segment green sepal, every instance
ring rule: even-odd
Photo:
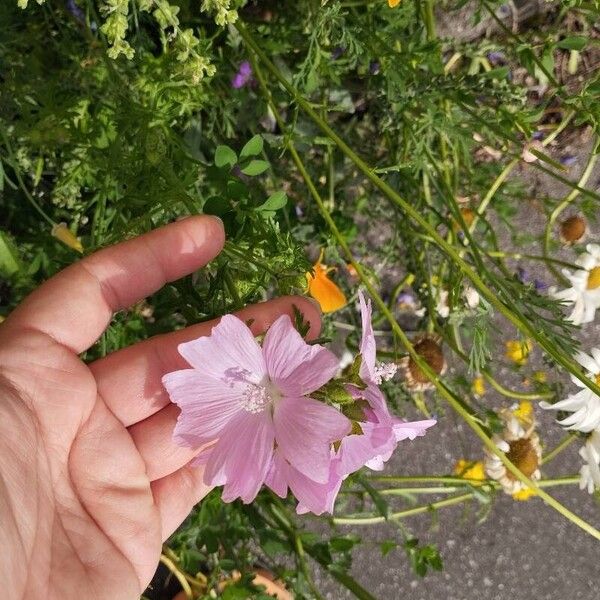
[[[316,399],[331,404],[336,404],[344,406],[349,404],[354,403],[354,399],[346,389],[345,384],[342,380],[337,379],[330,381],[315,392],[311,396]]]
[[[364,409],[369,408],[369,405],[367,401],[362,399],[359,399],[352,403],[348,404],[342,406],[342,413],[352,421],[355,422],[360,421],[364,421],[365,419]],[[358,433],[362,434],[362,428]],[[355,433],[354,431],[351,433]]]
[[[360,370],[362,363],[362,357],[359,353],[355,358],[352,364],[347,367],[344,370],[340,378],[345,382],[353,385],[359,389],[363,390],[367,388],[367,384],[361,379],[360,374]]]

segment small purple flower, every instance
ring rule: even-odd
[[[85,23],[85,15],[83,11],[75,2],[75,0],[66,0],[66,6],[70,13],[81,23]]]
[[[369,72],[371,75],[375,75],[379,74],[380,70],[380,64],[378,61],[374,60],[370,62],[369,68]]]
[[[548,285],[547,283],[543,281],[538,279],[534,279],[534,287],[535,289],[538,293],[547,290],[549,286]]]
[[[408,308],[412,309],[412,308],[416,307],[417,302],[415,296],[409,291],[403,291],[398,295],[397,302],[400,308]]]
[[[299,218],[299,219],[304,217],[304,212],[303,207],[299,204],[295,204],[295,208],[294,206],[296,217]]]
[[[345,52],[345,48],[341,47],[342,46],[337,46],[332,50],[331,54],[331,58],[332,60],[336,60],[340,58]]]
[[[240,63],[240,64],[237,72],[233,78],[231,84],[234,89],[239,89],[245,86],[251,81],[252,77],[252,67],[248,61],[244,61]]]
[[[499,51],[492,51],[487,54],[488,61],[493,65],[505,64],[506,60],[505,54]]]
[[[565,166],[570,167],[576,164],[578,161],[577,157],[573,155],[568,154],[563,156],[560,159],[560,163]]]
[[[544,136],[544,133],[541,131],[537,130],[532,133],[532,139],[535,140],[542,140]]]
[[[524,268],[519,266],[516,271],[517,277],[521,283],[525,284],[529,282],[530,278],[529,274]]]

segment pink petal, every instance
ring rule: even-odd
[[[362,331],[362,337],[360,347],[360,352],[362,359],[359,375],[365,382],[373,382],[376,359],[376,343],[371,320],[371,315],[372,311],[370,299],[366,300],[362,291],[359,291],[358,295],[361,309]]]
[[[397,442],[407,439],[413,440],[417,437],[425,435],[426,430],[436,424],[437,420],[433,419],[419,421],[409,422],[394,418],[393,430],[396,437]]]
[[[287,473],[289,465],[282,456],[280,452],[276,449],[274,453],[270,468],[266,478],[265,483],[275,494],[282,498],[286,498],[288,491],[288,478]]]
[[[232,315],[225,315],[213,329],[210,336],[200,338],[179,345],[178,350],[188,363],[201,373],[217,380],[229,381],[245,381],[257,384],[263,380],[266,374],[266,370],[261,349],[249,328],[238,318]]]
[[[319,345],[310,345],[306,343],[294,327],[288,315],[281,315],[268,330],[263,343],[263,351],[268,373],[271,380],[285,395],[298,396],[309,394],[319,388],[330,380],[338,370],[338,360],[336,356],[325,348]]]
[[[377,415],[380,422],[384,420],[388,421],[391,417],[389,411],[385,397],[377,385],[371,384],[364,390],[358,390],[358,392],[351,394],[355,397],[359,397],[365,399],[373,410]]]
[[[377,456],[370,460],[365,463],[365,466],[372,470],[378,471],[382,471],[384,467],[385,462],[391,457],[392,452],[391,452],[384,456],[383,455]]]
[[[193,369],[174,371],[164,376],[162,381],[172,401],[180,407],[182,411],[178,418],[174,433],[174,439],[178,444],[191,447],[198,447],[215,439],[229,420],[242,410],[240,400],[241,393],[239,385],[235,386],[209,377]]]
[[[297,514],[303,514],[309,512],[319,515],[325,512],[332,513],[335,500],[341,486],[342,478],[337,473],[336,469],[330,467],[330,475],[328,481],[323,484],[316,483],[301,473],[287,462],[277,449],[274,454],[274,459],[266,483],[279,497],[286,497],[288,486],[298,501]]]
[[[256,496],[267,475],[272,460],[274,435],[272,422],[268,411],[253,413],[242,411],[230,421],[223,431],[221,436],[211,452],[204,474],[204,482],[208,485],[224,485],[222,501],[229,502],[239,497],[245,503],[251,502]]]
[[[323,403],[307,397],[294,398],[284,397],[275,404],[274,416],[275,436],[280,452],[288,462],[306,476],[318,483],[326,484],[329,478],[330,446],[333,442],[342,439],[351,429],[351,422],[336,409]]]
[[[290,467],[289,484],[291,490],[294,495],[299,501],[296,510],[297,514],[304,514],[310,512],[316,515],[320,515],[324,513],[333,513],[334,505],[337,496],[341,487],[343,479],[332,469],[330,478],[326,484],[319,484],[311,480],[292,467]]]
[[[345,437],[342,441],[338,453],[339,461],[337,465],[338,473],[343,476],[353,473],[358,470],[372,460],[384,454],[391,454],[396,445],[396,439],[391,425],[383,425],[367,422],[360,423],[364,434],[353,434]]]

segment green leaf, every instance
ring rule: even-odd
[[[380,543],[380,548],[382,555],[382,556],[386,556],[390,552],[395,549],[398,545],[394,540],[386,540]]]
[[[351,550],[354,546],[360,543],[361,539],[360,537],[354,534],[348,534],[344,536],[339,536],[331,538],[330,543],[331,549],[335,552],[347,552]]]
[[[249,176],[255,176],[261,174],[269,168],[269,163],[263,160],[253,160],[241,170],[242,173]]]
[[[11,238],[4,232],[0,231],[0,274],[7,276],[12,275],[20,270],[21,264],[17,248]]]
[[[237,156],[233,149],[225,145],[220,145],[216,147],[215,158],[215,165],[220,168],[226,167],[227,166],[231,168],[237,163]]]
[[[254,209],[260,211],[274,211],[278,210],[282,208],[286,205],[287,201],[287,197],[284,191],[280,191],[271,195],[264,203]]]
[[[586,47],[589,41],[587,37],[581,36],[571,36],[559,41],[556,45],[557,48],[580,51]]]
[[[504,79],[508,76],[510,69],[506,66],[502,66],[504,67],[499,67],[491,70],[483,74],[482,73],[482,77],[488,79]]]
[[[262,152],[263,146],[263,139],[261,135],[258,134],[253,137],[245,144],[240,153],[240,159],[258,155]]]
[[[345,368],[342,374],[341,379],[346,382],[352,384],[360,389],[366,389],[367,385],[364,383],[360,377],[360,372],[362,361],[362,357],[359,353],[355,358],[352,364]]]
[[[231,210],[231,204],[229,200],[218,196],[213,196],[208,199],[203,206],[203,210],[204,214],[213,215],[221,217]]]

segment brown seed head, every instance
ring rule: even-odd
[[[585,219],[578,215],[574,215],[561,222],[560,227],[560,236],[563,241],[568,244],[572,244],[577,242],[583,238],[586,232],[587,226]]]
[[[539,465],[538,456],[531,440],[527,438],[518,439],[509,443],[509,450],[505,455],[525,476],[530,477],[537,469]],[[517,480],[512,472],[507,471],[507,477],[512,480]]]
[[[435,373],[440,374],[444,371],[445,363],[444,357],[440,344],[430,337],[425,337],[414,343],[414,348],[416,352],[429,366]],[[408,363],[408,369],[414,381],[418,383],[426,383],[430,381],[427,376],[411,357]]]

